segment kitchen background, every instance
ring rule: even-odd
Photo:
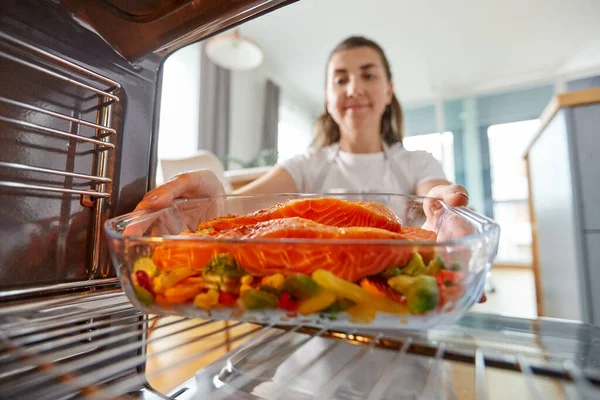
[[[396,93],[404,108],[407,134],[404,144],[406,148],[428,150],[440,161],[450,179],[468,188],[472,208],[497,220],[503,228],[499,252],[487,290],[488,302],[473,308],[477,311],[532,317],[541,314],[537,298],[527,173],[523,155],[542,124],[542,112],[557,94],[600,86],[600,2],[585,0],[560,1],[508,0],[501,2],[460,0],[449,2],[441,0],[415,1],[304,0],[242,25],[210,42],[197,43],[180,50],[165,61],[159,131],[157,185],[185,170],[207,167],[215,170],[229,190],[258,177],[274,163],[309,148],[314,120],[323,109],[325,63],[330,51],[341,39],[354,34],[367,36],[382,45],[392,65]],[[237,35],[258,45],[257,65],[245,70],[241,67],[221,68],[208,55],[207,48],[214,45],[215,54],[227,47],[226,38]],[[543,315],[572,319],[584,319],[578,312],[553,315],[549,308]],[[246,44],[238,48],[245,62],[256,56]]]

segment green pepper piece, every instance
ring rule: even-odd
[[[281,292],[288,292],[290,295],[299,300],[304,300],[315,295],[319,293],[322,289],[312,278],[306,275],[302,274],[295,274],[287,277],[280,288]]]
[[[439,302],[439,293],[436,278],[426,275],[422,275],[415,277],[403,275],[388,279],[388,284],[396,291],[406,296],[406,301],[409,311],[414,314],[422,314],[435,308]]]
[[[245,292],[242,296],[242,300],[244,304],[247,309],[254,309],[275,308],[278,304],[278,300],[277,296],[269,292],[252,289]]]
[[[409,262],[402,270],[402,274],[412,276],[423,275],[426,271],[426,267],[422,257],[418,252],[414,252]]]
[[[395,267],[390,267],[385,270],[382,274],[385,278],[389,278],[397,276],[402,274],[402,267],[394,266]]]
[[[427,274],[433,276],[437,275],[442,269],[446,269],[446,266],[444,262],[439,254],[436,254],[436,255],[430,262],[427,267]]]
[[[204,279],[208,286],[218,288],[219,290],[231,293],[238,291],[241,283],[241,278],[248,273],[242,268],[239,265],[232,255],[228,253],[215,255],[204,267],[202,273]]]
[[[410,287],[406,297],[407,305],[411,313],[416,314],[423,314],[430,310],[435,309],[439,302],[439,292],[436,280],[430,276],[423,275],[416,278],[416,282]]]
[[[260,284],[258,287],[259,290],[262,291],[270,293],[275,295],[278,296],[280,295],[280,291],[276,288],[272,286],[264,284]]]
[[[354,306],[355,304],[356,303],[351,300],[347,299],[340,299],[335,302],[330,306],[324,310],[323,311],[323,312],[328,313],[337,313],[345,311]]]
[[[154,298],[152,294],[147,290],[142,287],[135,285],[134,286],[134,290],[138,299],[145,305],[148,306],[152,305],[154,302]]]

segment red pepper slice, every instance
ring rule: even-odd
[[[149,292],[153,295],[155,294],[152,285],[152,283],[149,276],[148,275],[145,271],[138,270],[135,274],[138,285]]]
[[[459,271],[442,270],[436,275],[436,279],[439,287],[444,287],[453,286],[461,284],[464,278],[464,273]]]
[[[283,292],[280,297],[279,306],[279,308],[287,311],[294,312],[298,310],[300,302],[292,299],[291,295],[287,292]]]
[[[220,292],[219,294],[219,298],[218,300],[219,304],[230,306],[234,305],[236,303],[237,299],[235,296],[229,293],[225,292]]]

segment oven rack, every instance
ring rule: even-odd
[[[38,165],[31,165],[13,162],[0,162],[0,168],[60,177],[75,181],[68,185],[59,185],[43,182],[39,184],[31,183],[30,179],[18,180],[0,179],[0,186],[12,189],[70,194],[81,196],[81,203],[88,207],[94,207],[96,199],[110,198],[110,189],[106,186],[112,184],[112,179],[107,176],[106,152],[116,149],[111,139],[117,132],[111,125],[112,106],[121,100],[117,94],[122,85],[117,82],[42,49],[15,38],[0,31],[0,60],[17,64],[21,67],[41,75],[47,84],[54,82],[63,84],[72,89],[71,93],[61,90],[60,95],[71,97],[73,105],[69,106],[62,104],[57,106],[61,111],[51,110],[52,102],[42,102],[41,106],[17,99],[0,95],[0,123],[14,127],[20,131],[29,131],[44,135],[59,137],[74,143],[85,143],[93,145],[93,151],[97,154],[94,171],[90,174],[49,168]],[[70,129],[58,129],[54,126],[58,123],[67,124]],[[40,123],[13,116],[27,115],[29,119],[40,120]],[[90,185],[90,189],[76,187]],[[84,130],[94,133],[83,134]]]
[[[420,332],[358,332],[306,326],[285,327],[256,325],[232,321],[194,320],[173,316],[146,315],[134,308],[118,286],[104,289],[52,297],[32,302],[14,303],[0,307],[0,398],[66,399],[71,398],[178,398],[343,398],[494,399],[492,374],[504,374],[525,392],[515,392],[514,398],[547,399],[591,399],[600,397],[600,370],[579,364],[578,355],[553,345],[569,339],[560,328],[550,341],[552,350],[541,347],[537,336],[519,326],[507,327],[504,332],[470,327],[468,315],[464,326],[442,331]],[[343,355],[339,365],[328,369],[332,375],[308,387],[301,376],[336,354]],[[425,386],[407,384],[405,366],[416,362],[422,364]],[[164,394],[150,383],[170,382]],[[199,373],[177,374],[177,370],[186,365]],[[495,316],[480,316],[492,327]],[[299,363],[289,361],[303,354],[308,356]],[[365,381],[358,392],[351,382]]]

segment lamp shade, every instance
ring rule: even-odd
[[[220,67],[232,70],[250,70],[258,67],[262,62],[264,57],[262,49],[257,44],[250,40],[241,36],[237,30],[234,33],[217,36],[208,40],[206,45],[205,50],[209,59]]]

